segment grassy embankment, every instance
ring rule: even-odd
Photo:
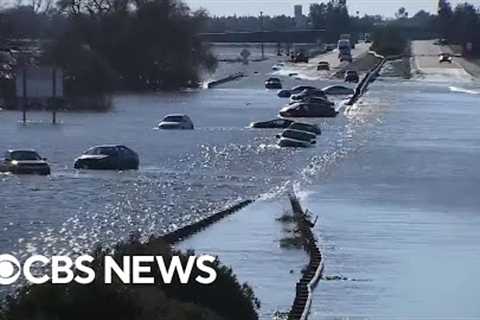
[[[389,62],[390,68],[391,66],[390,74],[399,76],[410,79],[411,71],[410,63],[411,51],[410,41],[403,36],[397,28],[391,26],[387,26],[377,30],[374,34],[374,38],[371,50],[385,57]]]

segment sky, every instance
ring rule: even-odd
[[[293,15],[293,5],[300,4],[304,6],[304,14],[308,14],[309,4],[322,1],[288,0],[183,0],[189,4],[192,9],[205,8],[212,15],[258,15],[261,10],[268,15],[281,15],[279,14]],[[404,6],[412,16],[421,9],[435,13],[438,0],[347,0],[350,14],[354,16],[358,10],[360,15],[369,14],[378,14],[389,17],[393,17],[398,8]],[[480,7],[480,0],[468,0],[466,1]],[[465,0],[449,0],[454,5],[465,2]]]

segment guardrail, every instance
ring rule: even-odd
[[[226,77],[222,78],[218,80],[212,81],[207,84],[207,86],[209,89],[217,86],[224,83],[236,80],[245,76],[246,75],[242,72],[237,72],[239,73],[232,74]]]
[[[346,104],[347,105],[353,105],[367,91],[369,84],[376,80],[378,76],[380,71],[384,65],[386,61],[385,57],[380,55],[373,51],[370,51],[369,53],[380,59],[376,66],[369,71],[367,73],[362,79],[356,87],[354,94]]]
[[[238,203],[228,208],[198,221],[194,223],[180,228],[176,230],[161,236],[161,239],[170,244],[174,244],[179,242],[203,230],[224,218],[240,210],[250,204],[254,202],[254,200],[246,200]]]
[[[309,263],[304,271],[301,279],[296,283],[296,294],[294,302],[288,316],[288,320],[306,320],[309,314],[312,301],[312,294],[314,288],[320,279],[323,272],[324,266],[321,253],[316,243],[316,240],[311,229],[312,229],[313,225],[311,221],[309,221],[298,200],[294,195],[290,195],[290,200],[295,218],[296,217],[299,229],[304,239],[304,248],[309,253],[310,259]]]

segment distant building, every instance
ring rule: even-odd
[[[303,14],[303,9],[302,5],[295,5],[294,8],[294,14],[296,18],[302,16]]]
[[[296,26],[297,29],[305,29],[307,25],[307,18],[303,13],[303,9],[302,5],[295,5],[294,8],[294,14]]]

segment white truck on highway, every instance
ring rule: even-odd
[[[351,45],[350,40],[346,39],[340,39],[338,42],[337,49],[338,47],[338,57],[340,60],[341,61],[347,61],[351,62],[352,60],[351,49]]]

